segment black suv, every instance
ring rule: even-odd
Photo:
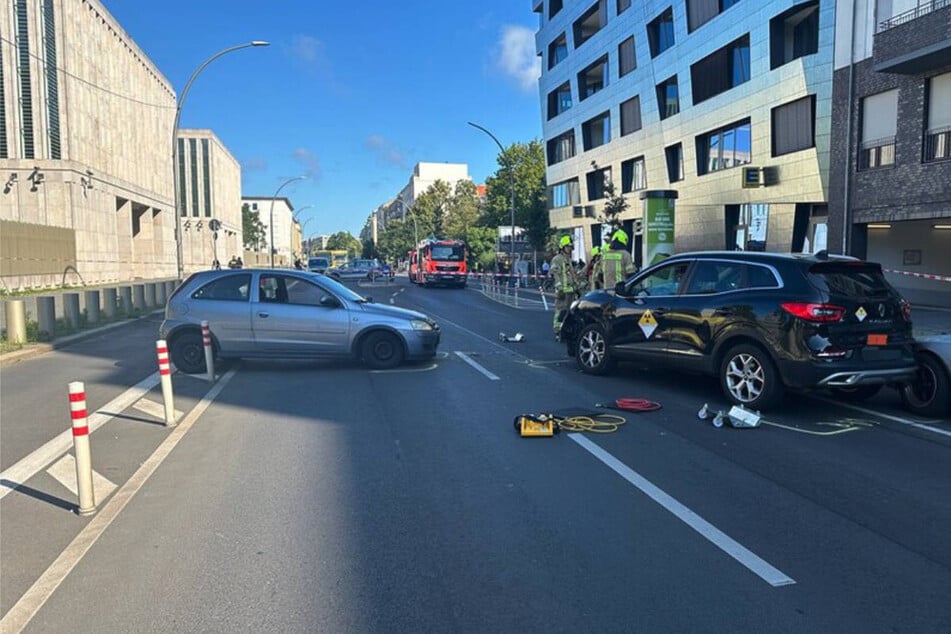
[[[880,265],[842,256],[727,251],[683,253],[669,258],[619,283],[614,291],[592,291],[572,304],[560,335],[583,372],[594,374],[607,373],[620,359],[719,376],[722,389],[731,402],[762,410],[780,401],[784,387],[799,389],[828,388],[845,398],[856,400],[873,396],[884,384],[911,382],[915,373],[910,307],[883,277]]]

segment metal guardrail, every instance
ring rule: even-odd
[[[951,0],[931,0],[933,1],[924,3],[915,8],[892,17],[879,23],[877,33],[881,32],[906,23],[935,11],[951,5]]]

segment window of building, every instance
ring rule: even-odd
[[[611,167],[596,169],[586,174],[587,196],[589,201],[597,200],[605,198],[607,185],[611,180]]]
[[[651,54],[652,59],[656,57],[674,45],[674,26],[672,8],[668,7],[663,13],[650,22],[647,26],[648,36]]]
[[[583,148],[586,151],[605,144],[610,141],[610,112],[604,112],[587,121],[582,124]]]
[[[747,34],[699,61],[691,66],[691,73],[693,97],[693,103],[698,104],[741,84],[749,81],[751,75],[750,68],[750,50],[749,35]]]
[[[30,28],[27,12],[27,0],[16,0],[14,6],[16,25],[17,73],[19,77],[20,129],[21,157],[27,159],[35,159],[33,104],[31,74],[31,58],[29,42]]]
[[[639,95],[625,101],[620,104],[620,113],[621,137],[641,129],[642,126],[639,99]]]
[[[579,101],[582,101],[603,89],[608,83],[608,56],[604,55],[583,70],[577,74],[579,95]]]
[[[633,191],[647,189],[645,157],[641,156],[621,162],[622,193],[629,193]]]
[[[548,112],[547,117],[549,120],[571,108],[572,106],[572,99],[570,83],[566,82],[555,90],[549,93],[547,107]]]
[[[549,0],[549,10],[548,14],[550,19],[563,9],[563,0]]]
[[[605,26],[607,19],[607,0],[599,0],[580,16],[580,18],[573,23],[573,39],[575,48],[578,48],[597,33]]]
[[[179,183],[179,215],[183,217],[187,216],[187,199],[186,176],[186,167],[185,140],[182,138],[178,138],[178,161]]]
[[[692,32],[724,11],[737,3],[740,0],[687,0],[686,6],[687,10],[688,28],[688,32]]]
[[[806,55],[815,54],[818,50],[819,16],[819,2],[815,0],[810,2],[799,4],[770,20],[771,70],[776,68]]]
[[[665,148],[665,155],[669,182],[673,183],[684,179],[682,143],[678,143]]]
[[[630,8],[632,3],[631,0],[617,0],[616,7],[618,16],[625,11]]]
[[[565,33],[561,33],[556,39],[549,44],[548,51],[548,69],[551,69],[566,58],[568,54],[567,41]]]
[[[197,217],[200,215],[199,210],[199,189],[198,168],[197,145],[197,139],[191,138],[189,142],[190,172],[191,176],[191,186],[190,188],[192,196],[191,200],[192,204],[192,216]]]
[[[203,181],[204,213],[204,217],[212,217],[211,190],[209,141],[209,139],[201,139],[202,159]]]
[[[636,57],[634,37],[632,36],[621,42],[618,48],[618,55],[619,77],[622,77],[636,69]]]
[[[743,121],[697,137],[697,166],[699,175],[731,168],[737,166],[751,163],[751,134],[750,119]]]
[[[551,139],[547,143],[547,155],[548,165],[553,165],[576,155],[575,137],[574,130],[572,129]]]
[[[894,165],[895,161],[895,140],[897,129],[897,116],[898,90],[897,89],[862,98],[861,113],[862,122],[861,127],[862,135],[858,161],[858,169],[862,170]]]
[[[771,112],[772,134],[772,156],[780,156],[815,146],[815,107],[816,99],[813,94],[795,101],[773,108]]]
[[[933,77],[928,80],[928,112],[927,127],[924,144],[924,160],[928,162],[951,159],[951,72]]]
[[[6,95],[3,58],[2,51],[4,47],[0,46],[0,159],[4,159],[9,158],[8,142],[6,126],[6,112],[5,108],[6,102]]]
[[[53,0],[44,0],[42,9],[44,61],[47,114],[48,142],[49,158],[56,160],[61,159],[61,135],[58,90],[58,79],[55,19]]]
[[[580,204],[580,196],[578,179],[573,179],[552,185],[549,189],[549,194],[550,208],[557,208],[570,206]]]
[[[656,85],[656,92],[660,119],[662,120],[679,113],[679,92],[676,74],[660,84]]]

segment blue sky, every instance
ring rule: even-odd
[[[433,0],[373,1],[261,0],[102,0],[103,4],[180,93],[192,72],[207,58],[223,48],[255,40],[270,41],[270,47],[243,49],[219,58],[204,71],[191,88],[183,110],[181,127],[212,129],[242,166],[243,195],[271,196],[286,178],[305,174],[310,178],[287,186],[283,191],[297,208],[313,205],[301,213],[306,236],[344,231],[358,235],[370,212],[401,190],[417,162],[466,162],[476,184],[495,172],[498,149],[489,137],[465,123],[471,120],[491,130],[504,145],[540,138],[541,128],[534,35],[538,22],[529,0],[481,0],[466,2]]]

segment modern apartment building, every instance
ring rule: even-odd
[[[675,247],[677,251],[705,248],[805,250],[821,248],[827,217],[835,0],[643,0],[533,0],[540,24],[535,40],[542,63],[540,94],[552,226],[579,235],[587,249],[602,242],[601,211],[611,184],[631,205],[621,218],[633,234],[644,209],[640,194],[653,189],[676,194]],[[631,244],[639,258],[639,235]]]
[[[215,258],[224,265],[232,256],[241,255],[243,248],[241,173],[239,164],[211,130],[181,129],[178,135],[178,176],[180,184],[178,207],[182,225],[183,265],[186,275],[194,271],[210,268]]]
[[[913,303],[951,307],[951,0],[838,0],[836,20],[833,123],[834,131],[830,180],[830,250],[841,251],[883,263],[890,281]]]
[[[0,279],[7,290],[58,285],[172,277],[176,275],[171,148],[176,96],[172,86],[98,0],[10,0],[0,10],[0,246]]]

